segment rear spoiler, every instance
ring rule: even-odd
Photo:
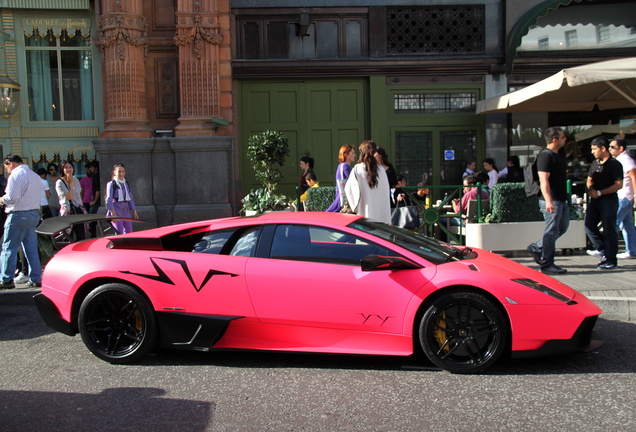
[[[36,233],[46,235],[52,236],[65,230],[70,228],[76,224],[83,223],[98,222],[100,237],[107,235],[117,235],[118,233],[114,228],[110,229],[112,226],[109,222],[120,220],[130,221],[136,223],[144,223],[145,221],[130,218],[112,217],[99,214],[78,214],[74,215],[71,215],[59,217],[55,217],[44,219],[36,229]],[[108,224],[104,224],[104,222],[108,222]]]

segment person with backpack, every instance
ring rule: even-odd
[[[564,157],[558,151],[566,145],[566,138],[562,128],[552,127],[546,130],[545,135],[547,144],[546,148],[540,152],[535,161],[529,167],[526,178],[526,193],[531,197],[529,189],[537,186],[537,177],[540,191],[538,195],[540,208],[544,218],[546,225],[542,239],[529,245],[527,249],[532,255],[534,259],[540,266],[543,273],[554,274],[563,274],[568,271],[554,264],[555,248],[556,240],[568,230],[570,217],[567,190],[567,163]]]
[[[107,215],[113,217],[132,218],[139,219],[129,184],[125,179],[125,166],[121,163],[114,165],[113,178],[108,184],[106,188],[106,205],[108,209]],[[132,221],[117,220],[112,222],[119,233],[123,234],[132,232]]]

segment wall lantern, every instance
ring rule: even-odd
[[[18,107],[19,101],[19,93],[21,89],[21,86],[10,78],[7,74],[1,73],[0,76],[0,114],[4,119],[9,119],[12,114],[14,114]]]

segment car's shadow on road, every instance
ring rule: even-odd
[[[239,368],[296,368],[321,369],[390,370],[419,371],[441,371],[427,360],[422,354],[408,357],[370,356],[364,355],[332,355],[309,353],[292,353],[243,351],[235,352],[222,351],[200,352],[161,350],[154,355],[145,358],[137,365],[142,366],[185,366],[200,365]],[[517,359],[502,358],[494,365],[485,371],[485,375],[518,375],[632,373],[636,372],[636,345],[629,341],[636,339],[636,323],[620,322],[598,319],[596,330],[606,342],[595,352],[533,358]]]
[[[277,352],[263,351],[224,351],[198,352],[161,349],[154,354],[145,357],[133,366],[143,367],[168,366],[213,366],[233,368],[285,368],[375,370],[397,370],[426,372],[439,371],[422,353],[407,357]],[[512,359],[502,358],[483,373],[487,375],[516,375],[630,373],[636,372],[636,345],[631,341],[636,340],[636,323],[598,319],[595,330],[606,343],[597,350],[587,353],[520,359]],[[47,327],[40,318],[34,306],[0,307],[0,341],[21,340],[31,340],[43,337],[52,337],[57,340],[72,341],[78,349],[89,355],[79,336],[72,338],[55,332]],[[95,362],[102,361],[93,356]]]

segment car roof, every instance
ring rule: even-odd
[[[360,219],[363,216],[349,214],[326,212],[317,212],[313,211],[305,212],[273,212],[254,217],[255,220],[262,220],[268,223],[326,223],[334,225],[346,226],[356,220]]]
[[[267,213],[258,216],[234,217],[205,220],[167,226],[126,234],[124,235],[138,238],[151,237],[160,237],[175,232],[184,230],[202,228],[208,226],[212,229],[220,229],[235,226],[266,223],[282,223],[291,224],[295,223],[318,224],[330,224],[336,226],[345,226],[363,217],[358,215],[350,214],[323,212],[296,212],[283,211]]]

